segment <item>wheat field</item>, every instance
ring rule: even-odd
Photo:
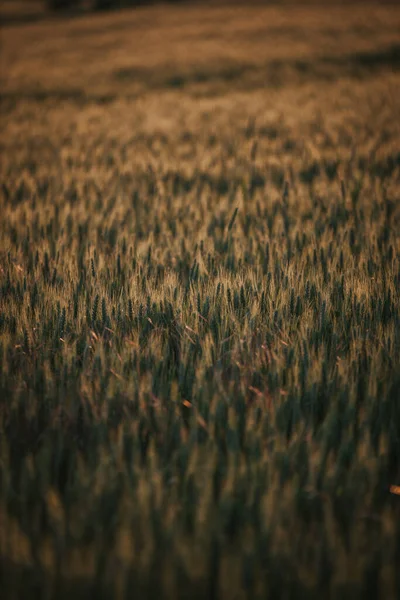
[[[0,567],[2,598],[94,598],[266,600],[322,598],[394,600],[400,596],[400,381],[400,9],[371,4],[346,7],[155,7],[5,26],[1,31],[0,154]]]

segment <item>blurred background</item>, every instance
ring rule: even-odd
[[[263,6],[284,6],[315,5],[320,6],[366,4],[398,4],[397,0],[353,0],[349,1],[344,0],[227,0],[1,0],[0,5],[0,16],[2,25],[12,22],[35,20],[53,15],[64,16],[72,16],[91,11],[115,10],[128,7],[135,8],[152,5],[165,5],[172,4],[185,6],[196,5],[218,6],[222,5]]]

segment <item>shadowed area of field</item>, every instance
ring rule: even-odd
[[[308,60],[275,59],[263,65],[240,64],[234,63],[229,66],[193,68],[187,72],[182,72],[170,66],[166,68],[124,67],[112,72],[112,79],[118,82],[141,86],[146,91],[154,90],[162,92],[171,88],[178,89],[192,87],[202,83],[202,89],[196,92],[205,95],[217,95],[223,93],[232,93],[234,89],[246,91],[261,88],[280,87],[287,85],[315,82],[331,82],[342,78],[361,79],[370,77],[375,73],[387,72],[392,73],[400,69],[400,45],[394,44],[385,48],[339,56],[323,56]],[[0,101],[10,101],[13,105],[20,100],[29,100],[39,102],[50,100],[75,102],[79,104],[92,102],[102,104],[112,102],[119,98],[133,99],[139,95],[126,92],[112,93],[110,84],[110,93],[91,94],[89,90],[71,88],[39,89],[0,92]]]

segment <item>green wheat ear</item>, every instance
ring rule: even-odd
[[[96,273],[95,264],[93,258],[91,258],[91,271],[93,278],[96,278]]]
[[[91,321],[92,327],[96,327],[95,326],[97,320],[97,316],[98,312],[99,304],[100,299],[98,294],[97,294],[94,300],[92,310],[91,317]]]

